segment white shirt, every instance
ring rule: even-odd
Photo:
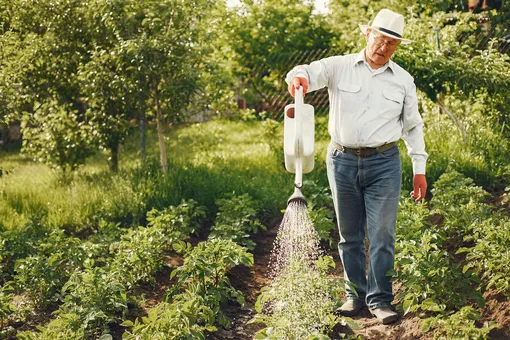
[[[423,121],[418,111],[418,103],[414,81],[410,74],[391,60],[378,70],[370,69],[363,50],[357,54],[331,57],[315,61],[308,65],[300,65],[291,70],[286,77],[287,84],[297,75],[308,79],[309,85],[308,92],[315,91],[324,87],[328,86],[330,107],[328,130],[333,141],[346,147],[356,148],[361,147],[375,147],[403,139],[413,162],[413,174],[425,174],[426,161],[428,157],[425,148],[423,133]]]

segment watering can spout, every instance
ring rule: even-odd
[[[294,192],[288,200],[287,203],[288,206],[291,202],[300,202],[306,206],[307,204],[307,202],[303,194],[302,195],[301,187],[298,187],[296,184],[294,191]]]

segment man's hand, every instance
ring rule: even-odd
[[[416,201],[420,201],[424,199],[426,194],[427,188],[427,183],[426,178],[424,174],[415,174],[413,178],[413,181],[414,189],[410,194],[412,198]]]
[[[296,96],[295,95],[295,89],[300,87],[301,85],[303,88],[303,96],[307,93],[308,87],[308,81],[306,78],[302,77],[294,77],[291,81],[288,86],[288,90],[292,97]]]

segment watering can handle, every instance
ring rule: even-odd
[[[300,86],[295,89],[295,103],[298,104],[304,104],[303,92],[303,88],[304,87]]]

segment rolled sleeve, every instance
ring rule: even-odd
[[[331,67],[331,61],[332,57],[315,61],[308,65],[299,65],[295,67],[290,71],[286,75],[285,81],[289,84],[292,79],[297,76],[306,78],[308,80],[309,84],[308,92],[316,91],[325,87],[329,86],[331,73],[330,71]]]

